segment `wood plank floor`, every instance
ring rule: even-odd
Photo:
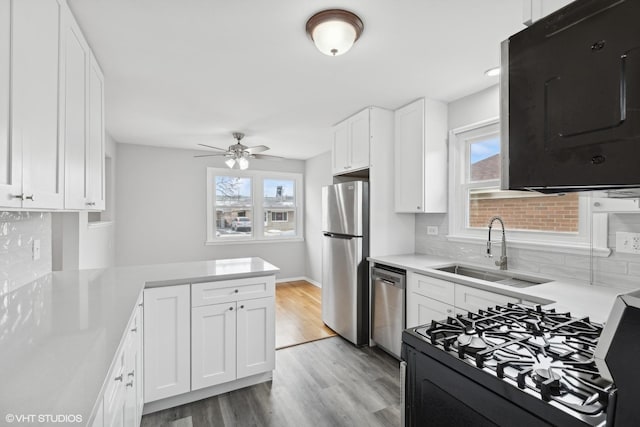
[[[280,283],[276,286],[276,348],[278,349],[337,335],[333,331],[324,325],[321,315],[321,289],[305,281],[294,281],[290,282]]]
[[[387,427],[400,425],[400,401],[399,362],[381,350],[367,347],[357,348],[339,336],[282,349],[276,352],[276,367],[272,381],[144,416],[142,420],[142,427],[266,426],[273,427],[337,427],[341,426],[356,427]]]

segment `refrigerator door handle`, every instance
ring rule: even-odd
[[[350,240],[355,237],[353,236],[344,235],[338,234],[325,232],[324,235],[325,236],[327,237],[341,239]]]

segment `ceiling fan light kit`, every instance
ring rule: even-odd
[[[338,56],[344,54],[349,50],[362,34],[364,27],[362,20],[352,12],[340,9],[329,9],[317,13],[310,18],[306,24],[306,31],[313,41],[319,51],[329,56]]]
[[[205,144],[198,144],[198,145],[209,148],[214,149],[219,151],[219,153],[193,156],[196,157],[203,157],[222,156],[226,157],[225,164],[230,168],[236,168],[242,170],[246,170],[249,166],[249,159],[259,158],[260,159],[265,159],[282,160],[282,157],[269,155],[257,154],[270,149],[268,146],[261,145],[250,147],[243,145],[240,141],[244,138],[244,134],[240,132],[235,132],[231,135],[237,140],[236,144],[229,146],[227,150]]]

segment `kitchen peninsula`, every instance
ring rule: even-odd
[[[34,415],[37,423],[39,416],[52,417],[76,425],[91,425],[96,417],[108,421],[114,417],[136,417],[138,423],[142,407],[140,378],[133,370],[140,370],[142,358],[142,318],[149,319],[141,310],[143,290],[184,286],[206,286],[210,294],[222,295],[220,289],[242,295],[237,289],[246,289],[251,293],[269,299],[271,305],[263,311],[272,318],[267,324],[273,329],[273,299],[275,276],[278,268],[259,258],[244,258],[58,272],[50,273],[2,297],[0,309],[0,376],[4,379],[0,391],[0,401],[7,413],[13,416]],[[272,329],[262,341],[272,365],[263,374],[268,377],[271,373],[274,355],[274,333]],[[139,384],[137,403],[128,408],[126,397]],[[191,304],[189,291],[186,302],[189,325]],[[139,350],[119,357],[124,350],[136,348],[137,343]],[[181,334],[179,330],[164,330],[164,335]],[[133,367],[129,370],[127,358],[134,358]],[[143,358],[147,361],[158,355],[150,353]],[[254,285],[247,285],[252,279],[259,278]],[[233,283],[239,284],[234,290],[228,287]],[[164,362],[155,360],[152,364],[158,366]],[[120,394],[113,384],[123,389]]]

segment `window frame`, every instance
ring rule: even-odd
[[[237,244],[251,244],[267,242],[282,242],[303,241],[304,231],[303,217],[304,196],[303,177],[302,173],[282,172],[275,172],[259,170],[239,170],[223,168],[207,167],[207,180],[206,187],[207,191],[206,210],[206,245]],[[216,202],[215,180],[217,176],[234,176],[251,178],[252,182],[251,189],[253,207],[246,209],[252,213],[252,236],[226,237],[216,236],[217,228],[215,222]],[[264,221],[258,221],[257,218],[265,218],[266,212],[270,208],[264,206],[264,179],[280,179],[294,181],[295,191],[295,205],[289,210],[293,210],[296,218],[296,232],[294,236],[284,236],[279,235],[265,236],[265,226]]]
[[[469,141],[500,133],[500,121],[497,117],[453,129],[449,133],[449,234],[445,237],[451,242],[486,242],[488,228],[468,227],[469,203],[468,191],[473,188],[500,187],[500,178],[493,180],[471,181],[469,177]],[[581,193],[579,199],[578,233],[531,230],[507,230],[507,243],[509,247],[532,249],[536,248],[566,253],[601,256],[610,256],[611,250],[607,247],[608,217],[606,213],[596,213],[592,211],[591,197],[589,193]],[[464,138],[472,132],[478,133],[471,138]]]

